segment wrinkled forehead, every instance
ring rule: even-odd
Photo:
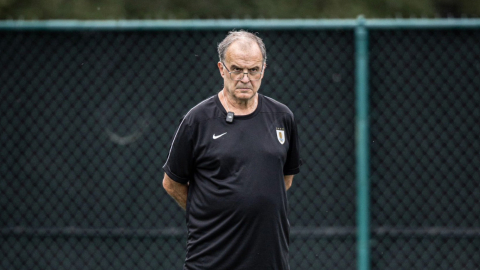
[[[228,47],[225,55],[225,59],[228,64],[238,65],[241,66],[245,65],[249,66],[258,65],[262,65],[263,57],[260,49],[257,43],[253,41],[245,40],[238,40],[233,43]]]

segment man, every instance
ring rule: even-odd
[[[284,270],[289,269],[288,257],[289,232],[287,191],[291,186],[294,174],[298,174],[300,164],[296,124],[292,112],[284,105],[258,93],[266,66],[266,50],[263,41],[255,35],[244,31],[231,32],[218,46],[219,59],[218,68],[224,81],[224,88],[217,94],[196,105],[185,116],[175,134],[164,169],[165,173],[163,185],[166,190],[186,212],[186,220],[188,231],[187,251],[184,269],[227,270]]]

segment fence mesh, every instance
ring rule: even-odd
[[[1,143],[0,216],[0,269],[181,269],[185,255],[186,231],[184,214],[162,188],[163,166],[170,142],[182,116],[194,105],[222,89],[222,81],[217,69],[216,45],[226,35],[225,31],[93,31],[0,31],[0,82]],[[292,269],[355,269],[355,256],[354,91],[354,40],[352,31],[313,31],[262,31],[258,34],[265,40],[269,58],[267,71],[261,90],[265,94],[287,104],[297,116],[304,165],[289,194],[291,231],[290,262]]]
[[[479,32],[471,30],[398,30],[394,31],[374,31],[370,32],[371,94],[371,139],[372,259],[373,269],[480,269],[480,186],[480,138],[480,91],[480,61]]]

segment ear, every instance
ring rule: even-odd
[[[225,71],[222,63],[220,62],[218,62],[217,65],[219,70],[222,77],[224,77],[224,75]]]
[[[262,80],[265,74],[265,70],[267,66],[266,62],[265,64],[264,62],[262,73]]]

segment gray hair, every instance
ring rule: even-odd
[[[261,51],[263,59],[264,64],[265,63],[267,59],[266,52],[266,48],[261,38],[254,34],[243,30],[238,30],[240,31],[230,31],[228,35],[219,43],[218,48],[218,52],[219,58],[221,62],[224,62],[225,58],[226,51],[230,45],[234,42],[238,40],[245,40],[245,39],[256,42],[258,45]]]

